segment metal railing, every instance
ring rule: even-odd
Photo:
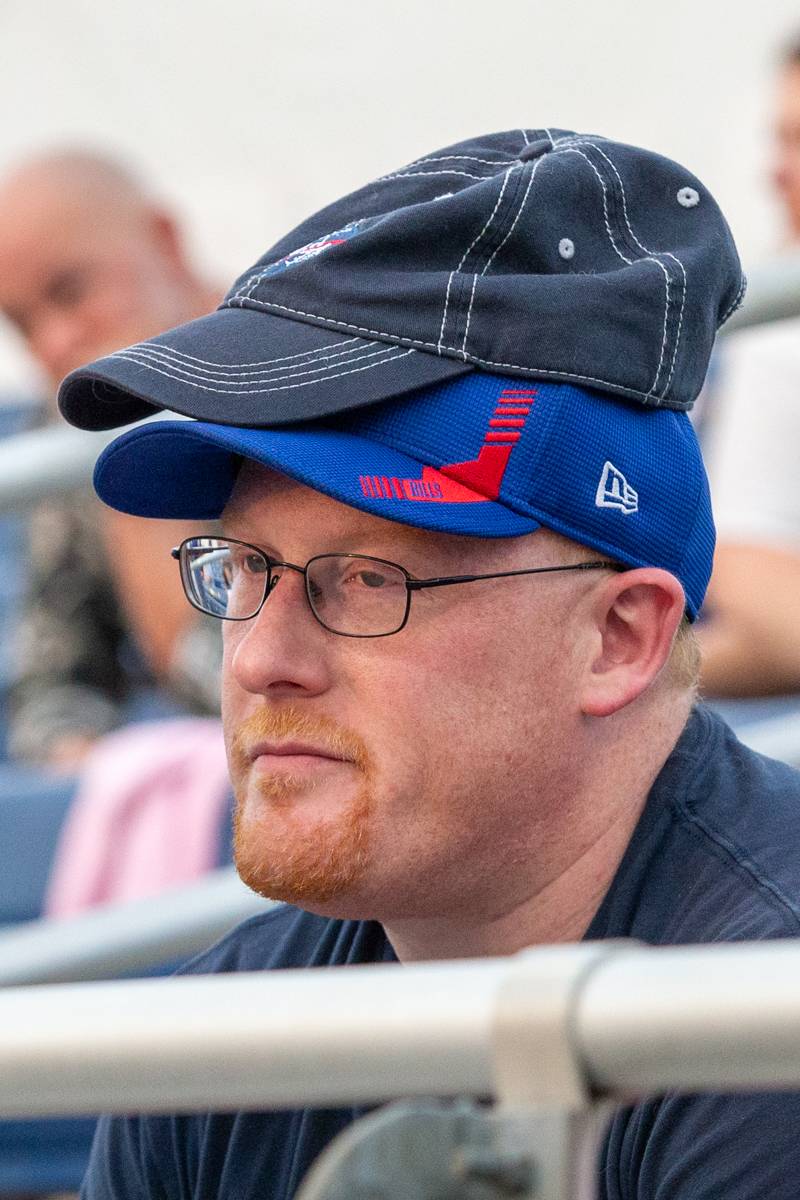
[[[164,1112],[366,1104],[404,1096],[493,1096],[502,1102],[554,1106],[577,1103],[563,1068],[568,1059],[585,1094],[619,1103],[669,1089],[726,1091],[800,1087],[800,942],[788,942],[649,949],[619,942],[537,949],[514,958],[405,965],[384,965],[71,985],[0,990],[0,1117],[97,1112]]]
[[[275,906],[246,888],[232,867],[216,871],[188,886],[171,890],[150,899],[99,907],[79,917],[33,921],[0,933],[0,986],[108,979],[177,962],[203,950],[242,921]]]
[[[97,458],[104,447],[120,433],[119,429],[96,432],[85,431],[61,423],[42,429],[15,434],[0,441],[0,513],[22,509],[48,496],[61,494],[89,484]],[[148,422],[166,419],[181,420],[187,419],[175,413],[157,413]]]
[[[793,253],[772,261],[764,266],[755,268],[748,273],[748,286],[745,299],[740,309],[735,312],[720,332],[724,334],[746,327],[800,315],[800,255]]]

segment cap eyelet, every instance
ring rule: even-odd
[[[698,205],[700,200],[700,196],[697,190],[688,186],[680,189],[677,193],[677,201],[683,207],[688,208],[692,208]]]
[[[563,238],[559,241],[558,248],[558,252],[562,259],[569,260],[573,258],[575,253],[575,246],[572,240],[568,238]]]

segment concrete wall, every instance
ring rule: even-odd
[[[369,178],[464,136],[485,130],[546,124],[602,133],[651,146],[684,162],[711,187],[728,215],[747,263],[756,261],[778,246],[779,220],[763,180],[769,148],[769,88],[775,49],[800,23],[800,7],[789,0],[770,0],[740,8],[725,0],[405,0],[401,3],[309,0],[103,0],[0,0],[0,169],[32,149],[65,141],[119,150],[149,175],[157,189],[186,215],[198,258],[225,284],[302,216]],[[0,329],[0,386],[28,379],[15,340]]]

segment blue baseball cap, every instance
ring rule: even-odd
[[[426,387],[408,396],[292,426],[261,428],[195,421],[162,421],[142,425],[119,436],[102,454],[95,469],[95,490],[110,506],[142,516],[205,520],[219,517],[231,493],[243,457],[257,461],[359,510],[425,529],[490,538],[520,536],[545,526],[630,566],[656,565],[670,571],[683,585],[689,617],[697,616],[710,575],[714,546],[714,529],[706,474],[688,414],[670,408],[638,405],[576,385],[544,382],[474,371],[465,377]]]
[[[75,370],[63,383],[59,400],[66,419],[85,428],[113,428],[164,408],[205,421],[237,426],[276,426],[354,410],[479,370],[524,381],[571,382],[649,406],[689,410],[701,388],[716,331],[741,301],[745,285],[731,233],[711,194],[688,169],[655,153],[593,135],[543,127],[482,135],[433,152],[371,182],[312,216],[272,247],[236,281],[218,311]]]

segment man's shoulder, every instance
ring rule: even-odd
[[[796,833],[800,808],[800,771],[756,753],[740,742],[723,720],[711,711],[699,705],[657,779],[616,876],[589,930],[589,938],[634,937],[656,944],[681,944],[800,936],[800,857],[796,850]]]
[[[391,960],[393,956],[382,927],[375,922],[345,920],[322,917],[288,904],[276,903],[266,911],[241,923],[210,948],[193,958],[181,968],[181,973],[204,974],[360,963]]]
[[[719,716],[702,706],[695,712],[698,734],[683,766],[690,782],[670,795],[672,811],[689,839],[697,846],[707,866],[703,879],[711,909],[715,890],[726,893],[726,901],[718,913],[728,937],[796,936],[800,931],[800,857],[796,851],[796,833],[800,808],[800,772],[787,764],[765,756],[745,746]]]

